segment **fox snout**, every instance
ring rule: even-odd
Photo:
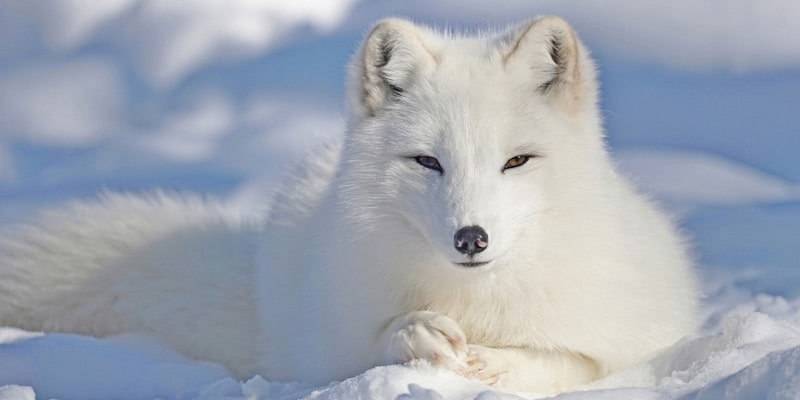
[[[454,236],[454,245],[457,251],[471,257],[485,250],[489,244],[489,237],[487,232],[480,226],[467,226],[459,229]]]

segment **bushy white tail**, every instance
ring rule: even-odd
[[[228,216],[218,204],[195,197],[157,193],[144,197],[106,193],[94,202],[77,202],[56,211],[45,212],[32,223],[0,236],[0,325],[11,325],[30,330],[72,332],[100,337],[131,332],[155,335],[189,356],[220,362],[238,369],[234,372],[241,376],[253,376],[257,319],[255,311],[252,252],[248,230]]]

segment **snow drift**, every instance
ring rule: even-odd
[[[271,382],[257,376],[245,382],[234,381],[220,366],[186,359],[157,343],[140,337],[130,336],[102,339],[60,334],[36,334],[3,327],[0,335],[0,400],[44,398],[77,399],[139,399],[154,398],[177,399],[352,399],[356,398],[433,400],[444,399],[502,399],[541,398],[534,393],[504,393],[422,362],[373,368],[358,376],[322,387],[315,387],[299,382]],[[753,279],[749,272],[710,283],[706,287],[717,291],[708,299],[709,311],[705,332],[697,337],[684,339],[651,360],[593,383],[578,391],[559,395],[556,399],[744,399],[761,398],[793,400],[800,397],[800,298],[791,299],[752,292],[741,285]]]

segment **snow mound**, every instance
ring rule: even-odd
[[[626,393],[631,389],[620,389],[620,387],[649,387],[649,398],[658,398],[659,393],[669,398],[708,398],[709,393],[720,393],[710,398],[721,399],[731,399],[748,398],[746,393],[763,393],[772,388],[764,386],[764,379],[752,379],[758,375],[746,372],[774,354],[782,354],[790,359],[783,364],[799,362],[800,331],[794,326],[761,313],[733,314],[724,320],[720,331],[709,335],[682,341],[652,360],[589,385],[592,391],[556,397],[572,399],[596,399],[594,391],[619,393],[620,398],[629,398]],[[779,382],[774,383],[791,385],[790,381],[783,380],[779,371],[768,371],[769,375]],[[776,397],[783,399],[796,398],[800,393],[800,386],[795,385],[792,397]],[[736,390],[728,390],[731,380],[739,386]]]
[[[32,388],[30,387],[14,385],[7,385],[0,387],[0,400],[35,400],[35,394]]]
[[[643,190],[665,201],[693,205],[734,205],[788,201],[800,199],[800,187],[746,165],[711,154],[695,151],[685,151],[662,149],[631,149],[619,152],[618,162],[622,170],[632,177]]]
[[[0,400],[45,398],[76,399],[241,399],[392,399],[405,400],[474,399],[478,400],[533,399],[545,397],[535,393],[505,393],[422,362],[377,367],[349,379],[320,387],[298,382],[274,382],[257,376],[245,382],[236,381],[221,367],[208,363],[185,359],[157,342],[137,336],[98,339],[73,335],[32,333],[3,327],[0,331]],[[758,398],[794,400],[800,398],[800,298],[789,299],[764,293],[747,292],[738,287],[742,280],[752,279],[752,272],[707,283],[707,315],[703,333],[693,338],[686,338],[648,361],[611,375],[574,392],[561,394],[556,399],[580,400],[591,399],[715,399],[732,400]]]
[[[108,339],[103,339],[67,334],[32,334],[14,329],[4,328],[0,330],[3,342],[0,346],[0,384],[6,392],[0,391],[0,399],[34,398],[34,390],[37,398],[82,399],[143,399],[166,398],[196,398],[198,388],[230,375],[224,368],[210,363],[187,360],[173,351],[148,338],[127,335]]]
[[[314,387],[300,383],[279,383],[267,381],[260,377],[256,377],[242,384],[230,379],[214,383],[203,390],[199,399],[218,399],[222,397],[229,399],[304,399],[327,400],[366,398],[367,399],[409,399],[430,400],[446,398],[477,398],[492,391],[489,387],[475,382],[471,382],[449,371],[434,367],[425,362],[418,361],[404,365],[395,365],[376,367],[357,376],[340,382],[334,382],[324,387]]]

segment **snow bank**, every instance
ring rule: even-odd
[[[682,341],[652,360],[633,368],[608,377],[590,386],[594,389],[603,392],[611,390],[618,392],[624,389],[609,389],[609,388],[630,386],[649,387],[652,394],[666,394],[670,398],[685,398],[686,396],[709,392],[714,387],[727,387],[726,381],[735,374],[740,376],[738,383],[740,388],[723,396],[713,397],[720,399],[743,398],[748,393],[763,393],[771,388],[762,386],[761,380],[750,380],[740,372],[772,354],[786,352],[792,352],[800,346],[800,333],[796,326],[771,318],[767,314],[753,313],[751,314],[734,314],[725,319],[720,331],[701,337]],[[564,396],[569,399],[596,398],[587,394],[579,395]],[[800,394],[800,387],[795,387],[795,395]],[[780,381],[782,376],[778,375],[773,378]]]
[[[632,177],[639,187],[654,196],[662,200],[685,205],[702,205],[709,206],[750,204],[791,201],[800,199],[800,186],[791,184],[779,178],[760,171],[750,166],[735,162],[716,155],[695,151],[639,148],[621,151],[617,159],[622,170]]]
[[[35,400],[36,396],[32,388],[31,387],[15,385],[7,385],[3,386],[0,386],[0,400]]]
[[[670,398],[723,399],[743,399],[762,398],[794,400],[800,397],[800,379],[797,375],[800,364],[800,332],[797,327],[761,313],[744,315],[734,314],[725,319],[720,331],[680,342],[653,360],[615,374],[575,392],[559,395],[554,398],[571,400],[616,399],[665,399]],[[312,389],[295,385],[288,387],[256,378],[243,384],[225,380],[207,388],[199,398],[208,399],[219,398],[220,393],[231,399],[259,398],[348,399],[356,398],[437,400],[442,399],[514,399],[543,397],[532,393],[504,393],[421,363],[414,365],[377,367],[351,379],[322,388]],[[800,315],[800,308],[795,308],[795,315]]]
[[[222,367],[208,363],[187,360],[175,352],[147,338],[132,336],[123,336],[106,340],[67,334],[53,334],[39,335],[6,328],[0,331],[3,342],[0,346],[0,386],[18,385],[33,388],[38,398],[83,399],[143,399],[166,398],[191,398],[197,395],[197,388],[228,376],[228,372]],[[16,396],[20,389],[9,389]]]
[[[68,147],[84,146],[95,142],[117,130],[120,124],[119,119],[123,102],[123,87],[119,80],[119,72],[112,64],[101,58],[81,57],[66,62],[38,65],[34,63],[0,76],[0,121],[4,125],[2,130],[31,142],[52,144]]]
[[[3,327],[0,332],[0,400],[37,398],[84,399],[241,399],[308,399],[347,400],[356,398],[437,400],[442,399],[497,399],[542,398],[534,393],[504,393],[423,362],[376,367],[352,378],[321,387],[295,382],[272,382],[256,376],[245,382],[236,381],[220,366],[185,359],[156,342],[136,336],[102,339],[60,334],[38,334]],[[708,312],[703,333],[694,338],[686,338],[653,359],[595,382],[578,391],[559,395],[556,399],[719,399],[724,400],[761,398],[793,400],[800,398],[800,298],[788,299],[763,293],[753,293],[743,298],[741,282],[753,278],[748,272],[737,279],[728,278],[709,282]]]
[[[25,17],[0,31],[19,44],[12,49],[27,49],[40,47],[44,50],[63,54],[100,41],[110,42],[129,53],[151,83],[158,86],[171,86],[193,71],[217,60],[250,56],[269,49],[304,27],[310,27],[317,31],[326,32],[338,26],[346,16],[354,0],[342,0],[321,2],[307,1],[243,1],[207,0],[175,3],[171,1],[117,0],[52,2],[45,0],[5,1],[0,10]],[[26,30],[39,31],[42,35],[23,35]]]

